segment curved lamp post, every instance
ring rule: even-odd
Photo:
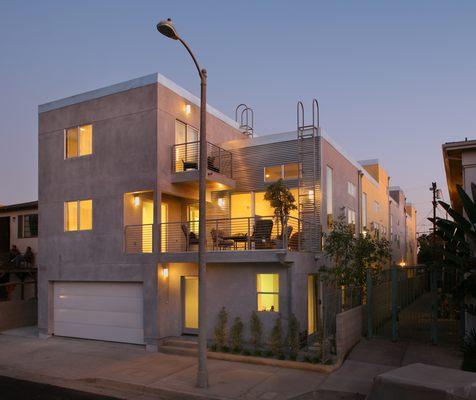
[[[188,45],[178,34],[170,18],[157,24],[157,30],[165,36],[171,39],[180,41],[186,49],[192,58],[200,77],[201,83],[200,119],[199,148],[199,247],[198,251],[199,271],[199,344],[198,349],[199,357],[198,362],[197,385],[201,388],[206,388],[208,385],[208,376],[206,360],[207,348],[206,295],[206,244],[205,240],[206,236],[206,184],[207,162],[206,129],[206,87],[207,73],[205,69],[201,69],[196,58]]]

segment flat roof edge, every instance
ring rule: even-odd
[[[42,104],[38,106],[38,112],[39,114],[69,106],[83,102],[93,100],[148,85],[158,83],[164,86],[194,104],[200,107],[200,99],[174,82],[159,73],[155,73],[119,83],[78,94]],[[236,129],[239,129],[239,124],[228,116],[211,106],[207,102],[207,112]]]

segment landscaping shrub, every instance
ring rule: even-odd
[[[280,313],[271,332],[270,341],[269,345],[273,355],[278,356],[282,355],[283,351],[282,327],[281,315]]]
[[[226,335],[226,331],[228,319],[228,314],[224,306],[218,314],[217,320],[214,331],[214,339],[217,350],[225,350],[227,340]]]
[[[470,333],[462,340],[461,349],[463,356],[462,370],[476,372],[476,330],[472,329]]]
[[[294,314],[291,314],[288,324],[287,346],[288,346],[290,358],[294,360],[296,359],[299,351],[300,346],[299,335],[299,322]]]
[[[255,353],[258,352],[261,345],[263,328],[262,327],[262,323],[256,311],[253,311],[250,318],[250,334],[251,332],[250,340],[251,344],[253,344],[255,351]]]
[[[239,352],[242,350],[243,346],[243,333],[244,325],[240,317],[236,317],[230,330],[230,340],[231,348],[233,352]]]

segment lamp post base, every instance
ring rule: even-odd
[[[208,375],[207,371],[198,371],[197,376],[197,387],[200,388],[208,388]]]

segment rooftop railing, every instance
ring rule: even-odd
[[[172,146],[172,172],[182,172],[194,170],[198,170],[200,166],[199,153],[199,141],[177,144]],[[207,169],[224,175],[232,179],[232,153],[223,149],[207,141]]]

